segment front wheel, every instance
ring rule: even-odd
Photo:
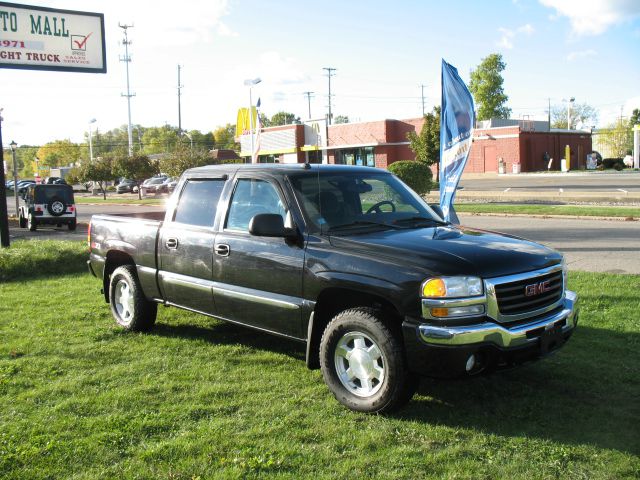
[[[117,323],[127,330],[134,331],[146,331],[152,328],[155,322],[157,313],[157,304],[146,299],[139,283],[135,267],[127,265],[116,268],[111,276],[110,282],[109,295],[110,304],[112,313]]]
[[[399,408],[409,401],[417,388],[419,380],[406,369],[402,343],[399,335],[392,330],[381,313],[371,308],[356,308],[341,312],[328,324],[321,341],[320,354],[321,368],[325,382],[338,401],[353,410],[370,413],[388,412]]]

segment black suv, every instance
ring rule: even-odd
[[[29,186],[24,197],[25,205],[21,206],[19,212],[19,224],[21,228],[27,228],[34,232],[39,224],[44,224],[60,226],[65,223],[71,231],[75,230],[77,225],[77,215],[72,186],[61,184],[50,184],[48,185],[33,185]]]

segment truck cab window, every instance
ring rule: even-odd
[[[188,181],[183,190],[174,215],[174,222],[206,227],[212,227],[215,219],[218,201],[224,186],[224,180],[220,179],[210,179],[198,180],[196,179]]]
[[[226,228],[230,230],[248,231],[248,226],[251,219],[257,214],[270,213],[280,214],[285,220],[286,214],[286,210],[282,201],[274,185],[265,180],[244,178],[239,180],[234,191],[227,219]]]

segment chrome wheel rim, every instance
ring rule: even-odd
[[[386,363],[381,350],[375,342],[367,335],[361,332],[354,331],[347,333],[341,337],[336,346],[334,353],[334,359],[337,375],[343,386],[351,393],[360,397],[369,397],[376,394],[382,386],[386,377],[385,373]]]
[[[134,314],[134,301],[130,286],[125,280],[119,280],[116,285],[114,291],[114,305],[119,317],[125,325],[130,323]]]
[[[53,202],[51,206],[52,211],[56,214],[61,214],[63,211],[64,207],[62,203],[58,201],[54,202]]]

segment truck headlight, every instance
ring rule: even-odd
[[[483,284],[481,279],[477,277],[463,276],[458,276],[454,277],[436,277],[425,280],[421,287],[421,296],[425,298],[457,298],[470,297],[482,295],[483,291]]]

